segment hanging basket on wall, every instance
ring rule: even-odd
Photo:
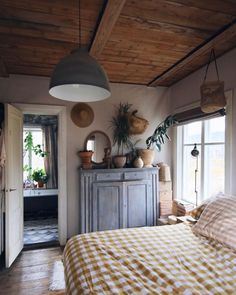
[[[206,71],[203,83],[201,86],[201,110],[206,113],[210,113],[215,112],[225,107],[226,105],[226,100],[224,92],[224,81],[220,81],[219,76],[219,74],[214,49],[212,49],[211,52],[209,61],[207,65]],[[207,81],[207,75],[209,66],[211,62],[212,58],[213,58],[215,66],[215,68],[217,76],[217,80],[215,81]]]

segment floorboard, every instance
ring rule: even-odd
[[[10,269],[6,269],[0,272],[0,295],[5,295],[64,295],[65,293],[61,291],[49,291],[49,286],[50,278],[52,273],[53,265],[56,260],[60,260],[62,253],[62,249],[59,247],[55,247],[53,248],[41,249],[37,250],[23,251],[19,256]]]

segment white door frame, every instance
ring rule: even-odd
[[[66,107],[62,106],[45,105],[29,104],[22,104],[16,103],[12,104],[19,109],[25,114],[48,115],[54,115],[58,116],[58,227],[59,239],[60,245],[65,245],[67,240],[67,150],[66,146],[67,138],[67,132]]]

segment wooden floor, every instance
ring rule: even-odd
[[[12,267],[8,270],[4,270],[0,272],[0,294],[3,295],[45,295],[60,295],[64,295],[64,292],[54,291],[49,291],[49,283],[52,271],[53,265],[56,260],[60,260],[62,253],[60,246],[55,248],[50,248],[37,250],[23,251],[14,263]]]

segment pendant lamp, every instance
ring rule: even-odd
[[[109,97],[111,93],[109,84],[107,76],[105,72],[99,63],[89,54],[87,50],[82,48],[79,48],[72,51],[71,54],[63,58],[56,66],[51,77],[50,85],[49,90],[50,95],[63,100],[78,102],[86,102],[99,101],[105,99]],[[79,36],[80,40],[79,44],[81,44],[81,28],[80,21],[81,17],[79,16]],[[80,15],[80,0],[79,2],[79,13]]]

